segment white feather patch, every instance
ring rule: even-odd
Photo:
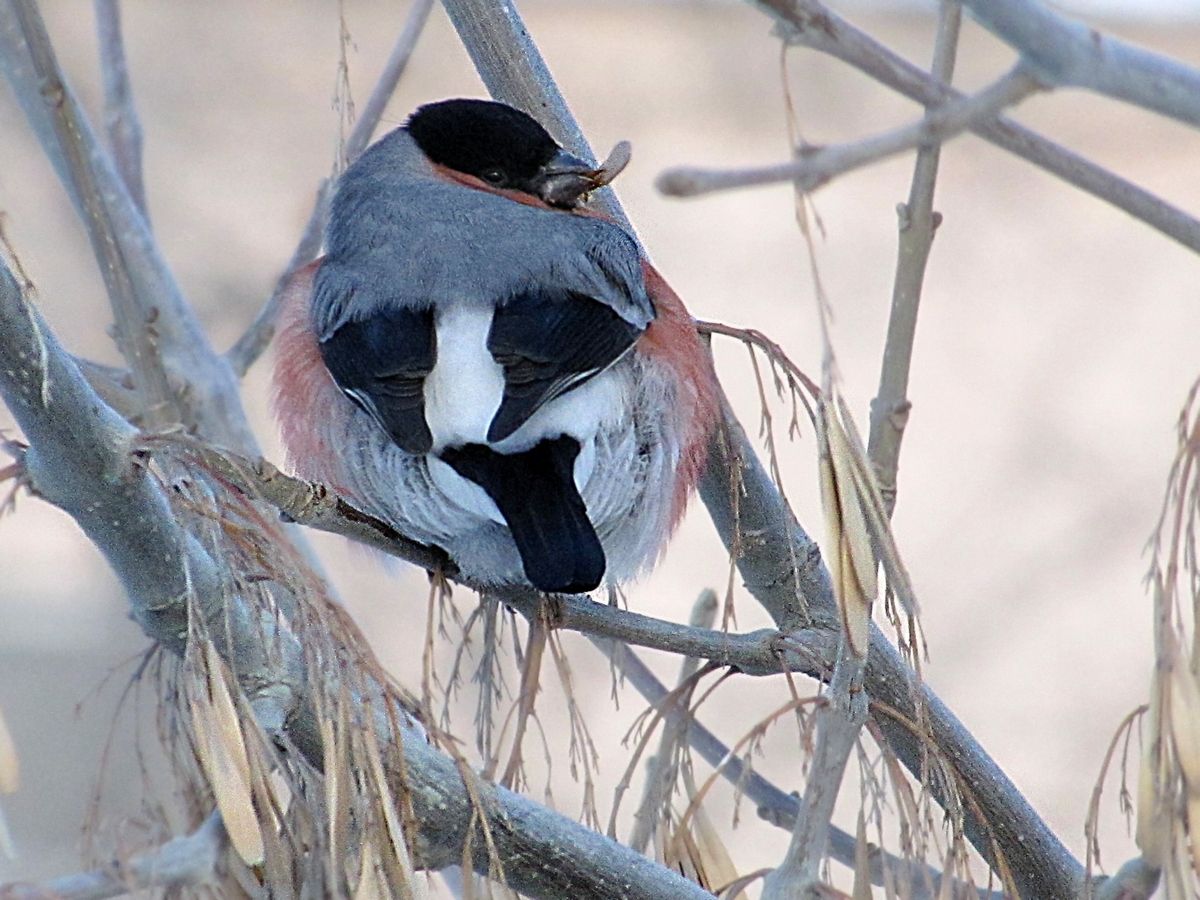
[[[424,390],[426,419],[433,439],[434,450],[467,443],[485,443],[489,426],[501,402],[505,385],[503,369],[493,358],[486,345],[494,312],[492,307],[452,303],[437,308],[435,315],[436,343],[436,364],[425,381]]]

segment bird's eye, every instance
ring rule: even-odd
[[[502,169],[496,168],[486,169],[482,174],[482,178],[489,183],[493,185],[501,185],[506,179],[505,173]]]

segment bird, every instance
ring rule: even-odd
[[[469,584],[486,587],[523,586],[550,594],[586,594],[604,585],[613,589],[641,575],[658,560],[703,471],[720,409],[711,358],[683,304],[623,225],[586,205],[590,193],[614,175],[565,151],[532,116],[498,101],[458,98],[428,103],[367,149],[337,180],[324,237],[324,255],[292,275],[283,293],[275,345],[274,406],[291,468],[301,477],[323,483],[409,539],[442,549]]]

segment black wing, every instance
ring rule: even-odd
[[[579,292],[541,287],[515,295],[496,310],[488,340],[488,349],[504,370],[505,384],[502,402],[489,427],[488,442],[496,442],[508,437],[544,404],[578,386],[615,363],[633,346],[643,329],[624,320],[611,307]]]
[[[391,309],[378,312],[365,319],[346,323],[319,344],[326,365],[341,390],[375,420],[401,449],[414,454],[428,453],[432,447],[432,437],[425,418],[424,380],[433,368],[436,358],[436,341],[432,310]]]

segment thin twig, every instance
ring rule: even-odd
[[[264,460],[251,461],[178,435],[143,438],[139,450],[189,459],[232,490],[273,505],[287,519],[303,525],[347,537],[478,590],[485,590],[490,598],[514,608],[532,622],[541,612],[541,595],[525,587],[479,585],[463,579],[441,550],[417,543],[400,535],[391,526],[360,510],[328,488],[286,475]],[[823,630],[794,630],[786,634],[770,629],[743,634],[686,626],[590,600],[584,596],[558,595],[547,613],[547,626],[711,661],[753,676],[770,676],[786,671],[800,671],[812,674],[828,670],[833,648],[831,636]]]
[[[707,763],[720,771],[722,777],[755,804],[760,818],[776,826],[791,831],[803,804],[796,794],[786,793],[744,762],[698,720],[693,717],[688,720],[687,737],[690,747]],[[668,690],[629,647],[612,641],[591,638],[593,645],[608,657],[621,673],[649,704],[659,706],[667,696]],[[929,866],[895,856],[880,848],[874,847],[870,850],[872,884],[886,884],[885,870],[894,874],[907,872],[913,885],[920,891],[925,884],[933,885],[933,894],[919,893],[906,900],[931,900],[942,887],[943,874]],[[829,848],[832,859],[852,868],[857,860],[857,842],[854,836],[833,825],[830,830]],[[665,727],[670,727],[674,720],[686,714],[675,705],[664,708]],[[980,900],[1001,900],[1004,894],[980,889],[977,893]],[[959,897],[961,887],[957,887],[952,896]]]
[[[659,620],[579,597],[556,597],[553,627],[582,631],[606,653],[621,653],[616,663],[649,703],[659,702],[666,693],[624,644],[635,644],[735,666],[746,675],[769,675],[787,670],[803,672],[815,678],[827,678],[834,654],[834,634],[823,629],[799,630],[784,636],[770,630],[742,635],[726,634]],[[197,446],[180,446],[177,450],[195,458],[233,487],[274,503],[291,519],[359,540],[420,565],[443,566],[443,574],[453,577],[453,570],[440,555],[396,535],[389,527],[363,514],[324,489],[314,491],[308,483],[281,474],[269,466],[231,459],[227,453]],[[746,792],[759,807],[761,815],[783,828],[795,824],[799,800],[778,790],[734,760],[727,759],[728,749],[695,721],[688,728],[688,743],[711,765],[724,765],[723,775]],[[496,594],[496,598],[528,615],[535,615],[540,598],[535,592],[516,588]],[[835,859],[853,865],[854,838],[835,829],[830,832],[830,851]],[[906,683],[892,685],[891,703],[911,708],[911,695]],[[876,632],[871,640],[876,661],[887,642]],[[871,679],[894,681],[886,666]],[[947,712],[939,704],[933,718],[940,723],[946,721]],[[906,863],[888,856],[886,865],[893,871]],[[949,732],[958,726],[950,720]],[[156,443],[174,440],[162,437]]]
[[[878,628],[872,624],[865,688],[873,701],[881,700],[916,720],[914,697],[927,709],[928,738],[918,737],[886,716],[878,721],[888,743],[909,772],[922,779],[929,739],[960,769],[962,782],[973,785],[982,816],[968,810],[964,831],[984,858],[996,866],[997,844],[1012,864],[1022,896],[1075,897],[1084,881],[1083,869],[979,743],[928,686],[918,681],[905,661]],[[723,436],[710,445],[710,462],[699,490],[725,546],[738,549],[735,560],[747,588],[767,610],[783,612],[794,602],[797,582],[802,585],[812,620],[833,639],[841,629],[827,569],[822,565],[820,551],[787,511],[769,474],[765,471],[736,420],[729,418]],[[734,515],[730,497],[735,473],[740,518]],[[948,800],[936,782],[929,787],[940,802]],[[738,536],[743,527],[752,539]]]
[[[142,164],[143,132],[132,92],[122,34],[119,0],[95,0],[95,7],[102,78],[105,98],[105,124],[114,164],[134,203],[148,222],[149,220]]]
[[[821,896],[816,891],[830,841],[833,811],[848,761],[868,712],[867,698],[860,685],[865,661],[855,655],[844,636],[827,693],[831,700],[816,711],[817,738],[809,766],[803,799],[788,848],[781,864],[766,877],[763,894],[764,900],[788,900]]]
[[[44,29],[29,0],[0,4],[0,65],[33,130],[88,231],[99,268],[111,282],[110,299],[119,322],[142,341],[141,347],[152,356],[149,375],[160,393],[173,401],[170,421],[180,421],[216,443],[252,455],[258,448],[238,398],[238,385],[227,365],[213,353],[206,335],[177,285],[143,217],[56,65]],[[172,392],[163,383],[162,367],[168,368]]]
[[[73,95],[67,88],[38,7],[33,0],[14,0],[13,9],[45,102],[50,110],[55,133],[83,211],[88,233],[103,276],[113,309],[122,352],[130,363],[136,388],[141,396],[145,421],[152,427],[161,427],[179,419],[173,409],[173,395],[156,341],[152,338],[150,310],[140,303],[122,249],[113,237],[117,229],[110,218],[95,172],[79,137],[84,127],[84,115]]]
[[[690,197],[721,190],[791,181],[801,190],[812,192],[837,176],[908,150],[942,143],[1039,91],[1043,88],[1028,70],[1019,65],[1010,72],[976,94],[952,100],[927,112],[920,120],[866,139],[839,145],[799,148],[797,159],[787,163],[758,168],[727,170],[714,170],[686,167],[672,168],[661,173],[656,181],[658,189],[669,196]]]
[[[933,212],[933,198],[941,147],[932,143],[918,150],[908,201],[897,207],[899,222],[898,256],[887,335],[882,358],[879,389],[871,404],[870,417],[869,455],[883,502],[890,517],[895,508],[899,452],[910,406],[906,395],[923,279],[934,235],[941,218]],[[942,0],[931,76],[945,84],[951,84],[961,21],[961,8],[957,0]]]
[[[1200,71],[1176,60],[1131,44],[1061,15],[1037,0],[961,0],[981,24],[1016,49],[1043,81],[1056,86],[1085,88],[1200,127]]]
[[[645,852],[656,830],[665,820],[665,815],[678,772],[678,752],[685,742],[688,723],[687,717],[681,715],[668,720],[664,725],[657,750],[646,762],[646,776],[642,799],[634,815],[634,827],[629,840],[629,845],[639,852]],[[705,588],[692,606],[688,626],[712,630],[720,604],[716,592],[710,588]],[[677,685],[682,685],[695,674],[702,662],[700,658],[688,656],[682,660]]]
[[[829,54],[917,102],[930,106],[944,103],[948,98],[963,96],[847,22],[819,0],[749,0],[775,19],[788,42]],[[1087,192],[1119,208],[1189,248],[1200,252],[1200,220],[1169,204],[1153,194],[1081,156],[1003,117],[973,125],[974,133]]]
[[[259,359],[274,337],[276,320],[287,287],[296,270],[314,259],[320,251],[324,226],[327,218],[332,189],[332,181],[326,178],[320,184],[314,197],[313,208],[300,239],[291,257],[277,279],[271,295],[262,307],[252,323],[225,353],[225,358],[232,371],[239,377],[244,376],[251,366]]]
[[[313,208],[297,246],[276,282],[272,293],[251,324],[225,354],[225,358],[238,377],[244,376],[251,366],[259,359],[274,336],[276,320],[284,291],[294,271],[314,259],[319,253],[331,198],[332,182],[328,178],[323,180],[316,191]],[[345,146],[345,157],[350,163],[363,152],[375,131],[415,48],[432,8],[433,0],[414,0],[402,30],[362,112],[357,119]]]
[[[353,161],[366,149],[401,78],[415,49],[430,14],[434,0],[413,0],[404,25],[392,49],[381,73],[346,142],[345,153],[347,161]]]
[[[624,644],[635,644],[735,666],[746,675],[770,675],[787,669],[826,679],[834,653],[834,634],[823,629],[799,630],[783,636],[771,630],[741,635],[719,633],[659,620],[579,597],[556,597],[553,626],[583,632],[606,653],[621,653],[616,663],[651,704],[660,701],[666,692]],[[268,465],[235,460],[226,453],[199,446],[181,445],[176,449],[198,460],[233,487],[276,504],[289,518],[361,541],[416,564],[438,568],[450,578],[455,572],[439,553],[400,537],[386,525],[365,515],[328,491],[283,474]],[[746,791],[766,819],[787,828],[795,822],[799,802],[727,757],[728,749],[695,721],[688,727],[688,743],[712,766],[724,764],[723,775]],[[515,588],[495,596],[528,616],[536,613],[540,597],[534,592]],[[834,858],[852,866],[854,858],[853,837],[834,829],[829,844]],[[889,702],[911,708],[910,689],[903,683],[893,685]],[[885,666],[873,676],[872,683],[895,679]],[[882,644],[872,644],[876,661],[887,641],[875,632]],[[939,706],[934,715],[935,721],[946,721],[947,712]],[[887,864],[892,871],[906,863],[888,857]],[[162,437],[155,444],[175,440]]]

